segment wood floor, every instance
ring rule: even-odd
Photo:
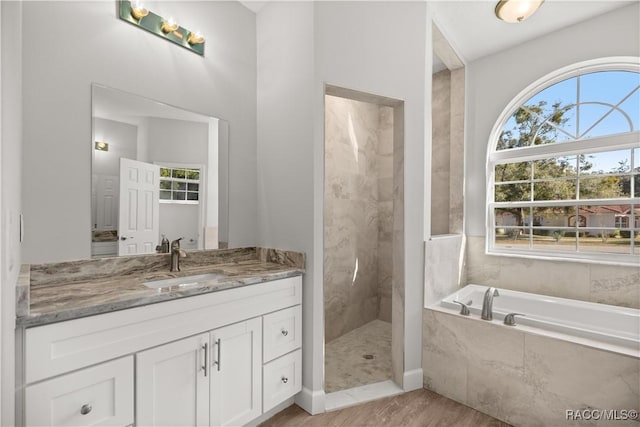
[[[312,416],[308,414],[296,405],[290,407],[279,413],[260,426],[264,427],[301,426],[343,426],[347,427],[366,426],[379,426],[402,427],[406,426],[425,427],[445,426],[466,427],[508,427],[509,425],[473,409],[425,389],[422,389],[400,395],[379,400],[340,410]]]

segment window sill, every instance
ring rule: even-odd
[[[511,257],[515,258],[532,259],[559,262],[568,262],[589,264],[596,265],[605,265],[640,268],[640,257],[631,255],[609,254],[598,254],[595,256],[592,254],[572,254],[560,252],[556,254],[545,252],[527,251],[501,250],[493,248],[489,248],[485,250],[485,254],[491,256]]]

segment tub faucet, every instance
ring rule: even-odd
[[[492,310],[493,298],[499,296],[500,296],[498,289],[493,287],[489,287],[485,293],[484,296],[482,310],[481,318],[484,320],[492,320],[493,316]]]
[[[171,242],[171,261],[170,272],[180,272],[180,258],[186,257],[186,253],[180,249],[180,240],[182,240],[182,236],[181,238],[175,240]]]

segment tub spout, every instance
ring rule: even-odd
[[[492,306],[494,297],[500,296],[497,288],[491,287],[487,289],[484,295],[482,310],[481,318],[484,320],[492,320],[493,318]]]

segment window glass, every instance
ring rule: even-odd
[[[505,121],[490,157],[490,183],[493,187],[493,200],[488,203],[489,226],[486,233],[492,237],[488,250],[537,256],[546,253],[560,254],[564,257],[634,263],[640,262],[640,209],[636,208],[640,203],[640,74],[628,71],[599,71],[582,74],[547,87],[530,97]]]

